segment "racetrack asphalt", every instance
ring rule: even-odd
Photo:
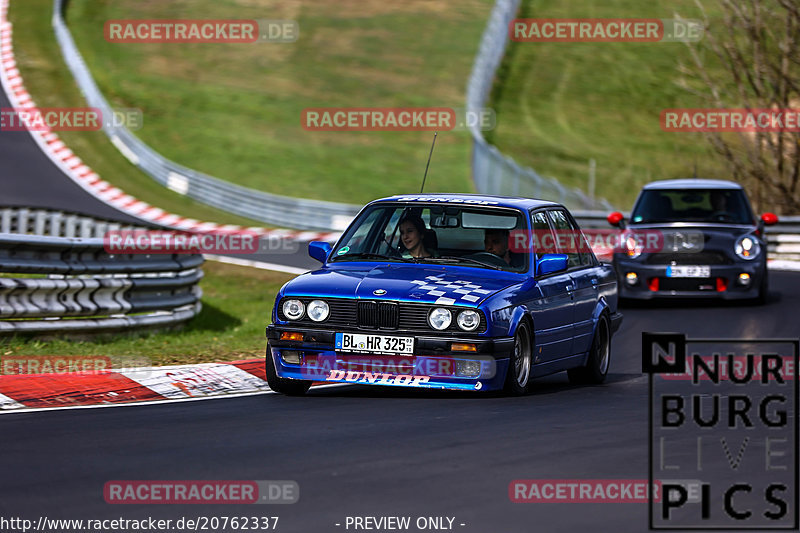
[[[800,274],[773,271],[771,301],[765,306],[693,302],[624,308],[625,321],[613,341],[613,356],[608,383],[600,386],[572,386],[564,373],[538,380],[533,395],[515,398],[479,393],[472,394],[353,386],[320,388],[299,399],[273,394],[195,402],[113,408],[11,414],[0,418],[2,439],[0,501],[0,516],[101,519],[114,518],[225,516],[280,516],[278,530],[285,532],[344,532],[346,516],[455,516],[454,530],[467,532],[594,531],[647,531],[647,503],[510,503],[507,487],[514,479],[648,479],[648,384],[642,371],[641,338],[642,331],[685,332],[689,338],[797,338],[796,302],[800,301]],[[113,480],[295,480],[300,486],[300,502],[290,505],[111,505],[103,500],[103,483]]]

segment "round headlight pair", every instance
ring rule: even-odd
[[[290,320],[299,320],[307,313],[308,317],[313,321],[318,322],[324,321],[328,316],[330,312],[329,306],[324,300],[312,300],[306,308],[302,301],[295,299],[291,299],[284,302],[282,308],[284,316]]]
[[[751,260],[756,258],[760,252],[760,245],[757,239],[750,235],[746,235],[739,238],[736,243],[734,249],[737,256],[746,260]]]
[[[445,330],[452,324],[452,313],[449,309],[443,308],[434,308],[430,313],[428,319],[429,324],[432,328],[440,331]],[[465,331],[473,331],[480,325],[480,316],[475,310],[463,310],[458,313],[457,319],[457,323],[460,328]]]

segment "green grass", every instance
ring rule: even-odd
[[[699,134],[669,133],[661,131],[659,115],[663,108],[708,107],[704,103],[678,87],[678,62],[690,63],[688,48],[682,43],[527,43],[510,43],[489,104],[496,109],[498,128],[488,137],[500,150],[543,175],[554,177],[566,185],[587,189],[590,158],[596,159],[596,193],[620,208],[629,209],[641,185],[652,180],[693,176],[695,164],[700,177],[730,179],[724,163]],[[567,0],[563,2],[524,0],[520,16],[528,18],[621,18],[672,18],[676,12],[687,18],[701,18],[693,0],[654,0],[650,2],[631,0],[608,0],[600,4],[586,0]],[[705,7],[712,11],[715,3],[705,0]]]
[[[398,3],[370,0],[338,2],[308,1],[279,4],[258,0],[181,0],[161,2],[134,0],[71,0],[66,21],[97,82],[114,106],[142,108],[145,126],[136,134],[171,160],[235,183],[273,193],[361,204],[376,197],[418,190],[432,134],[425,132],[308,132],[301,127],[301,111],[308,107],[464,106],[465,85],[492,0],[405,1]],[[300,38],[295,44],[112,44],[105,41],[102,28],[106,20],[139,18],[248,18],[293,19],[300,23]],[[49,26],[49,0],[13,1],[10,19],[19,26],[37,30],[15,32],[21,54],[22,74],[35,94],[77,92],[62,74],[62,64],[46,64],[58,56]],[[464,131],[440,134],[428,182],[429,191],[471,191],[469,136]],[[133,194],[152,190],[131,172],[113,173],[116,164],[131,167],[122,157],[103,154],[107,168],[96,168],[107,180]],[[83,159],[92,159],[86,142],[64,135],[66,140]],[[27,56],[33,48],[37,57]]]
[[[0,358],[33,355],[60,355],[105,356],[113,360],[130,361],[133,357],[139,366],[224,361],[263,357],[266,343],[264,327],[268,324],[275,295],[281,286],[293,276],[207,261],[202,268],[206,275],[201,284],[204,293],[202,312],[179,331],[133,335],[89,341],[3,339],[0,345]]]

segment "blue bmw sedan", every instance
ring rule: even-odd
[[[617,279],[612,266],[598,261],[569,211],[561,204],[531,199],[459,194],[396,195],[367,204],[334,246],[324,242],[309,243],[309,253],[322,267],[291,280],[277,294],[267,335],[266,372],[271,389],[289,395],[304,394],[313,382],[364,384],[480,391],[501,389],[518,396],[529,391],[534,378],[566,370],[572,383],[601,383],[608,373],[611,357],[611,338],[623,319],[617,308]]]

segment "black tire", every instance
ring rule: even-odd
[[[606,314],[601,316],[597,326],[587,361],[586,366],[570,369],[568,371],[568,376],[571,383],[576,384],[599,384],[604,382],[606,378],[610,364],[611,354],[611,338],[609,324]]]
[[[278,377],[276,371],[273,359],[271,353],[271,348],[267,344],[266,355],[266,375],[268,384],[271,390],[285,395],[294,396],[302,396],[307,392],[311,385],[311,381],[288,379]]]
[[[514,350],[510,359],[504,386],[504,391],[510,395],[520,396],[528,393],[530,389],[530,385],[532,370],[532,354],[531,331],[527,323],[523,321],[519,325],[515,334],[514,343]]]

